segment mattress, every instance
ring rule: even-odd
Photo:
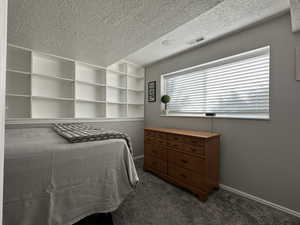
[[[95,213],[114,211],[132,190],[138,181],[138,177],[131,154],[125,141],[118,139],[71,144],[57,134],[50,128],[28,128],[24,129],[6,129],[4,181],[4,203],[3,207],[4,225],[68,225],[76,222],[88,215]]]

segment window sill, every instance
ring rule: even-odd
[[[159,116],[164,117],[183,117],[206,118],[213,119],[211,118],[220,119],[236,119],[253,120],[266,120],[266,121],[270,120],[270,116],[262,115],[224,115],[220,114],[215,116],[207,116],[203,114],[193,114],[175,113],[169,113],[166,115],[167,114],[162,114]]]

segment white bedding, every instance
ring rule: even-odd
[[[4,225],[67,225],[72,224],[90,214],[101,212],[110,212],[116,209],[123,200],[133,189],[134,185],[138,182],[138,178],[132,157],[125,141],[119,139],[71,144],[57,134],[50,128],[29,128],[25,129],[6,129],[4,187]]]

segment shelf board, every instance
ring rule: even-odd
[[[6,93],[6,96],[17,97],[23,97],[30,98],[30,95],[18,94]]]
[[[144,77],[142,76],[130,74],[127,74],[127,76],[138,79],[144,79]]]
[[[9,117],[11,118],[6,118],[6,124],[12,125],[17,124],[51,124],[55,122],[71,122],[78,121],[82,122],[82,120],[89,122],[118,122],[137,121],[142,121],[145,119],[142,117],[105,117],[87,118],[83,117],[63,118],[41,118],[21,117],[23,118],[17,117],[19,118]]]
[[[43,77],[52,79],[56,79],[64,81],[74,82],[74,80],[69,78],[64,78],[62,77],[49,75],[36,73],[32,73],[32,75]]]
[[[90,82],[86,81],[76,80],[76,82],[80,83],[94,86],[105,87],[106,85],[105,84],[95,83]]]
[[[87,120],[87,121],[90,120],[104,120],[107,118],[105,117],[93,117],[89,118],[85,117],[74,117],[74,119]]]
[[[122,76],[126,76],[128,75],[124,72],[114,70],[110,69],[106,69],[106,71],[118,74]]]
[[[126,90],[137,92],[143,92],[145,91],[141,89],[137,89],[129,88]]]
[[[16,117],[18,118],[11,117],[7,117],[6,119],[6,123],[8,121],[12,121],[25,120],[30,119],[30,120],[33,118],[29,117]]]
[[[64,101],[74,101],[74,98],[64,98],[56,97],[42,96],[32,96],[32,98],[41,99],[55,100]]]
[[[108,104],[116,104],[125,105],[128,103],[126,102],[121,102],[111,101],[107,101]]]
[[[112,119],[125,119],[130,117],[124,116],[108,116],[105,118]]]
[[[129,105],[142,106],[145,104],[143,103],[126,103]]]
[[[106,101],[93,100],[81,99],[76,99],[76,101],[80,102],[84,102],[97,103],[104,103],[105,105]]]
[[[91,68],[96,71],[101,70],[105,71],[106,69],[105,67],[91,64],[84,62],[75,61],[75,66],[81,67],[80,66],[84,67],[88,67]]]
[[[26,75],[30,75],[32,73],[23,71],[15,70],[8,69],[5,71],[10,72]]]
[[[117,89],[126,90],[126,87],[122,87],[118,86],[107,85],[107,87]]]

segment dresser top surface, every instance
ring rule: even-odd
[[[163,128],[145,128],[144,130],[150,131],[154,131],[166,133],[182,135],[189,136],[204,138],[210,138],[220,136],[220,134],[207,132],[200,131],[184,130],[179,129]]]

